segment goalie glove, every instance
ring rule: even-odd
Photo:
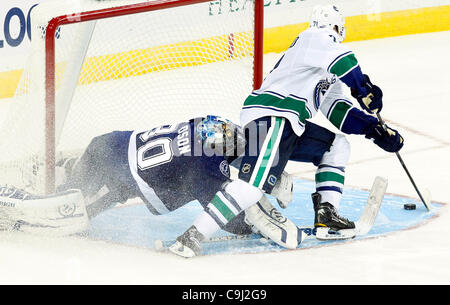
[[[382,109],[383,103],[382,105],[382,100],[383,94],[381,89],[377,86],[372,84],[368,76],[365,73],[363,76],[363,88],[361,88],[364,92],[360,92],[362,91],[351,87],[351,94],[359,103],[362,108],[368,112],[374,114],[379,113]]]
[[[275,197],[280,207],[284,209],[292,202],[293,196],[293,180],[292,176],[288,173],[287,172],[283,172],[280,178],[274,187],[271,193],[271,195]]]
[[[0,228],[4,230],[9,230],[25,232],[34,234],[58,236],[69,235],[82,232],[87,229],[89,222],[84,202],[84,198],[80,190],[71,190],[47,196],[40,196],[34,195],[14,187],[0,187]]]

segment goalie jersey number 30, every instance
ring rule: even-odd
[[[171,162],[173,158],[174,152],[172,148],[173,141],[175,141],[178,148],[178,152],[181,154],[186,154],[191,152],[191,145],[189,137],[189,125],[182,125],[177,132],[178,125],[165,125],[143,133],[138,136],[142,142],[142,146],[137,149],[137,165],[140,170],[144,170],[167,163]],[[174,137],[169,135],[176,135]]]
[[[165,125],[146,131],[135,131],[131,136],[128,154],[131,172],[138,185],[141,192],[150,203],[157,201],[162,202],[167,209],[163,212],[171,211],[193,200],[197,200],[205,204],[211,200],[224,182],[229,180],[229,168],[227,160],[223,157],[204,153],[201,146],[201,142],[197,141],[194,132],[197,119],[175,125]],[[209,187],[204,187],[206,182]]]

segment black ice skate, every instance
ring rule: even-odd
[[[195,226],[191,226],[187,231],[177,238],[175,244],[169,247],[169,250],[173,253],[186,258],[193,257],[201,254],[201,243],[204,239],[204,236],[199,232]]]
[[[343,229],[355,229],[355,223],[339,215],[333,205],[327,202],[321,203],[321,195],[318,193],[312,193],[312,199],[314,206],[315,215],[314,224],[315,227],[327,227],[333,230],[337,231]]]

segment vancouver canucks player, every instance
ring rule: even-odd
[[[310,162],[316,165],[316,191],[312,196],[315,213],[314,223],[316,227],[328,227],[337,230],[355,228],[355,223],[339,215],[337,211],[342,195],[345,177],[345,168],[349,158],[350,146],[344,135],[335,133],[307,121],[321,111],[332,124],[345,134],[357,134],[365,136],[385,151],[396,152],[403,147],[403,139],[397,131],[389,127],[385,129],[373,114],[382,110],[382,92],[380,88],[372,84],[368,76],[363,73],[354,53],[345,45],[341,43],[345,37],[344,18],[336,6],[329,5],[314,8],[309,28],[299,35],[264,80],[260,88],[252,92],[245,101],[241,113],[241,124],[245,129],[246,144],[245,153],[240,164],[239,179],[225,189],[229,196],[216,196],[215,201],[222,202],[225,207],[230,197],[240,205],[241,209],[250,209],[266,193],[271,193],[288,161]],[[178,238],[178,244],[197,247],[196,243],[190,243],[190,239],[201,240],[205,237],[195,232],[195,227]],[[230,221],[236,213],[229,209],[216,211],[216,217]],[[351,94],[368,114],[354,107],[344,92],[345,87],[350,88]],[[198,217],[205,222],[209,215],[204,213]],[[210,220],[211,232],[218,228]]]

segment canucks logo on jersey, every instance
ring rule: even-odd
[[[314,90],[314,106],[316,110],[318,110],[323,99],[325,97],[330,86],[336,82],[336,78],[335,76],[330,79],[324,79],[319,81]]]

